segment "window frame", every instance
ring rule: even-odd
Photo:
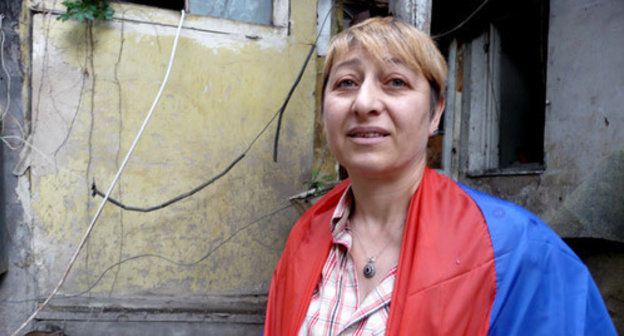
[[[212,33],[233,39],[256,39],[281,40],[290,34],[290,0],[273,0],[273,11],[272,23],[268,25],[234,20],[204,15],[197,15],[187,12],[187,18],[183,25],[183,30],[194,30],[199,32]],[[154,24],[164,26],[177,27],[180,15],[180,11],[133,3],[123,3],[111,2],[110,6],[114,9],[113,20],[123,20],[141,24]],[[60,1],[48,0],[43,0],[38,3],[30,5],[31,10],[40,11],[45,8],[47,12],[55,14],[64,14],[66,9]]]
[[[224,18],[220,17],[200,14],[195,14],[189,11],[190,5],[190,0],[184,0],[185,11],[191,15],[216,18],[249,24],[256,25],[270,26],[279,27],[287,27],[288,24],[289,0],[272,0],[272,12],[271,23],[267,24],[263,24],[237,20]]]
[[[446,107],[444,118],[445,129],[443,145],[442,172],[456,179],[461,176],[480,177],[541,174],[546,170],[545,161],[546,149],[542,146],[542,162],[532,161],[525,163],[515,163],[508,165],[501,163],[500,145],[505,134],[501,134],[501,88],[500,81],[503,75],[500,61],[503,57],[501,47],[503,43],[494,22],[488,20],[486,28],[466,41],[466,33],[450,40],[447,59],[449,67]],[[532,100],[542,108],[542,113],[546,113],[548,102]],[[547,41],[544,39],[542,48],[548,48]],[[545,122],[541,130],[546,135]],[[546,85],[544,84],[544,98],[546,95]]]

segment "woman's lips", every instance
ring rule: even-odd
[[[364,144],[375,143],[380,141],[391,134],[388,131],[382,128],[376,127],[354,127],[347,132],[347,137],[351,138],[355,142]]]
[[[369,132],[367,133],[360,133],[350,134],[347,136],[354,137],[364,137],[366,138],[377,137],[386,136],[382,134],[375,132]]]

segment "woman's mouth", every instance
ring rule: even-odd
[[[384,134],[376,132],[371,132],[367,133],[358,133],[348,134],[349,137],[360,137],[367,138],[380,137],[385,136]]]
[[[377,127],[366,127],[358,126],[360,127],[355,127],[351,129],[347,132],[347,136],[353,138],[371,138],[384,137],[389,135],[389,132],[384,129]]]
[[[347,137],[354,143],[360,145],[372,145],[380,143],[391,133],[382,128],[376,127],[354,127],[347,132]]]

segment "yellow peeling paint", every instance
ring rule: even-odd
[[[91,292],[96,297],[126,297],[199,297],[217,294],[266,294],[269,281],[289,230],[298,214],[292,207],[267,218],[261,217],[288,204],[287,198],[304,190],[302,181],[309,178],[312,170],[316,63],[311,61],[287,109],[281,134],[278,163],[272,162],[272,149],[276,123],[271,124],[242,161],[223,178],[195,195],[164,209],[149,213],[127,212],[108,204],[62,291],[67,294],[81,292],[108,270]],[[116,21],[95,27],[92,67],[87,32],[83,25],[57,21],[54,16],[35,14],[33,18],[32,73],[33,144],[47,154],[47,158],[31,153],[32,207],[35,257],[40,270],[39,291],[46,294],[59,279],[101,199],[90,197],[90,184],[95,181],[100,190],[105,191],[129,148],[162,82],[174,38],[174,28]],[[113,196],[132,206],[156,205],[191,189],[218,174],[242,153],[278,110],[304,61],[315,33],[316,9],[314,3],[291,1],[292,34],[263,42],[236,37],[226,43],[211,43],[211,39],[228,39],[208,32],[185,30],[179,42],[176,60],[168,84],[154,115],[132,157]],[[122,259],[147,254],[151,255],[110,267]],[[204,260],[192,265],[177,265],[155,255],[185,264]]]

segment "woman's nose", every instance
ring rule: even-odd
[[[377,83],[371,80],[365,80],[360,87],[354,100],[352,110],[357,114],[362,117],[379,114],[383,110],[382,92]]]

